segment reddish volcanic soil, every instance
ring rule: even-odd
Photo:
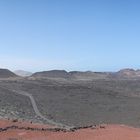
[[[0,140],[140,140],[140,130],[139,128],[135,128],[129,127],[122,125],[103,125],[101,126],[84,129],[75,130],[74,132],[64,132],[60,131],[58,132],[52,131],[53,129],[52,127],[44,125],[27,123],[28,122],[15,122],[11,121],[1,120],[0,123]]]

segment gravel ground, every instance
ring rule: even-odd
[[[46,117],[55,121],[68,125],[72,125],[77,126],[93,124],[108,123],[114,123],[125,124],[140,127],[140,97],[139,99],[140,91],[140,80],[96,80],[87,82],[81,81],[64,81],[54,80],[56,81],[50,80],[40,79],[32,80],[25,78],[26,79],[12,80],[6,80],[0,82],[0,116],[9,117],[15,117],[30,120],[37,122],[45,122],[36,116],[33,109],[29,99],[26,97],[10,92],[11,89],[21,90],[30,93],[34,98],[41,113]],[[6,86],[7,90],[1,88]]]

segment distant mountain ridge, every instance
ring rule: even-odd
[[[72,71],[68,72],[64,70],[55,70],[47,71],[37,72],[32,75],[32,77],[41,78],[58,78],[75,79],[84,80],[101,79],[111,79],[109,78],[114,79],[114,78],[117,79],[123,79],[136,78],[140,78],[140,70],[136,70],[127,68],[128,69],[122,69],[117,72],[97,72],[87,71],[83,72],[79,71]]]
[[[117,72],[100,72],[84,71],[86,72],[78,71],[72,71],[68,72],[64,70],[55,70],[45,71],[33,73],[21,70],[16,71],[14,72],[9,71],[11,70],[5,69],[0,69],[0,78],[19,77],[18,76],[26,77],[43,78],[54,78],[69,79],[86,80],[103,79],[140,79],[140,71],[139,69],[137,70],[126,68],[128,69],[122,69]]]
[[[72,71],[68,72],[64,70],[52,70],[50,71],[46,71],[38,72],[34,73],[31,77],[38,78],[57,78],[70,79],[81,80],[85,80],[100,79],[106,79],[110,73],[108,72],[97,72],[87,71],[83,72],[79,71]]]

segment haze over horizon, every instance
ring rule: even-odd
[[[85,71],[89,70],[94,71],[116,71],[123,68],[129,68],[140,69],[140,62],[139,64],[140,57],[139,53],[140,51],[140,27],[139,29],[140,21],[140,1],[136,0],[87,0],[23,0],[0,0],[0,16],[1,20],[0,25],[0,68],[7,68],[11,70],[16,70],[21,69],[34,72],[38,71],[56,69],[64,69],[68,71],[78,70],[79,71]]]

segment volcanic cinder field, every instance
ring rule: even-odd
[[[68,130],[75,128],[89,126],[93,126],[103,124],[109,124],[126,125],[134,127],[140,127],[140,70],[127,69],[121,70],[118,72],[105,72],[103,73],[86,71],[88,72],[67,72],[62,70],[58,70],[39,72],[27,77],[21,77],[16,75],[9,70],[1,69],[0,72],[0,119],[15,119],[29,121],[36,123],[46,124],[55,127]]]

